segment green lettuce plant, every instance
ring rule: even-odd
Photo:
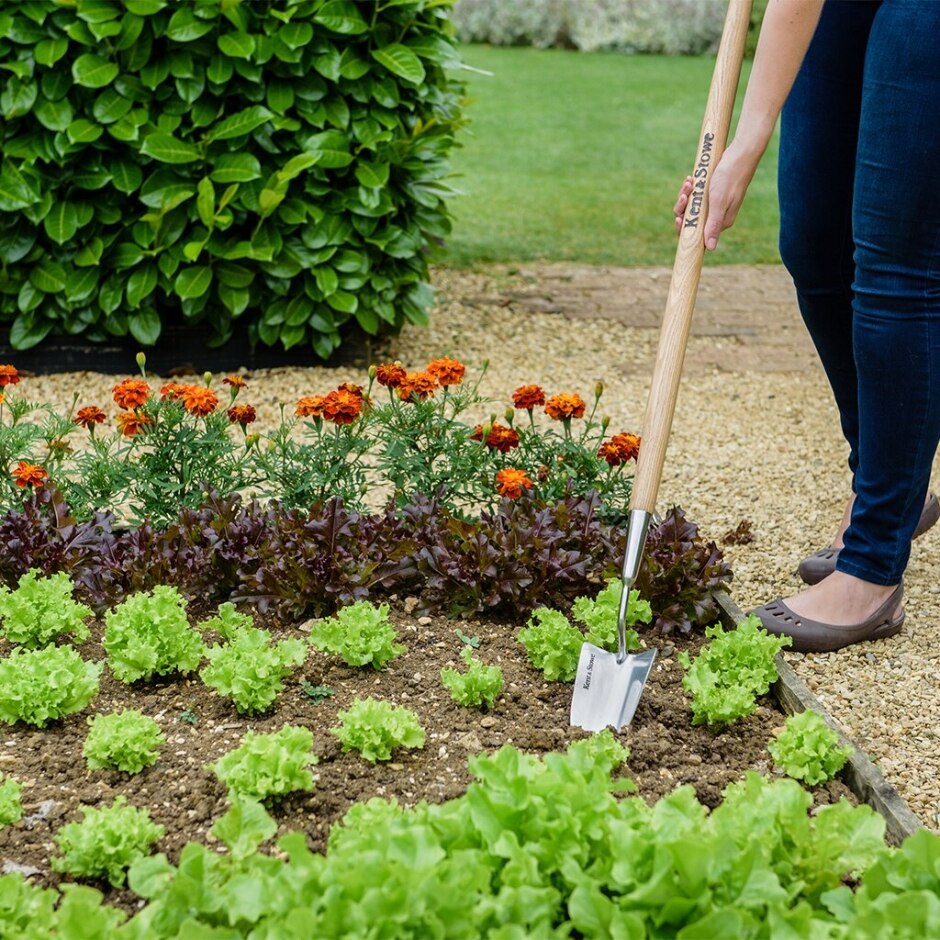
[[[828,725],[823,717],[816,711],[808,709],[803,712],[789,716],[780,735],[769,743],[768,749],[776,765],[789,776],[801,781],[808,786],[815,786],[832,778],[845,764],[851,752],[851,747],[841,746],[838,733]]]
[[[9,656],[0,660],[0,721],[10,724],[20,721],[42,728],[51,721],[84,709],[98,693],[100,676],[104,664],[84,661],[72,647],[49,646],[33,651],[14,649]]]
[[[358,601],[340,609],[334,617],[325,618],[314,624],[310,633],[310,642],[324,651],[340,655],[347,664],[353,666],[371,665],[376,669],[380,669],[393,659],[405,652],[405,647],[395,642],[397,634],[388,617],[389,608],[387,604],[376,605],[368,601]]]
[[[173,586],[157,585],[152,592],[139,592],[130,596],[116,607],[105,614],[105,630],[103,643],[111,670],[117,679],[127,683],[175,672],[188,673],[196,669],[204,654],[204,647],[200,635],[190,626],[185,612],[186,601]]]
[[[309,767],[318,763],[316,755],[312,752],[313,734],[308,728],[284,725],[279,731],[267,734],[246,733],[240,745],[209,766],[221,782],[227,786],[230,800],[239,797],[260,801],[274,800],[296,791],[308,791],[314,788],[314,779]]]
[[[3,633],[10,642],[32,649],[48,645],[60,637],[70,635],[77,644],[88,638],[89,630],[84,621],[94,612],[88,607],[75,602],[72,596],[74,586],[68,574],[61,572],[43,578],[37,569],[31,569],[20,578],[16,588],[12,591],[5,586],[0,586],[0,617]]]
[[[341,724],[329,730],[341,743],[344,751],[357,750],[362,758],[372,763],[391,759],[392,753],[396,748],[424,748],[426,736],[414,712],[404,707],[396,707],[385,701],[368,697],[354,700],[348,709],[337,714]]]
[[[547,608],[537,608],[532,614],[525,628],[520,631],[517,637],[525,648],[532,665],[542,670],[547,680],[569,682],[574,680],[582,646],[585,638],[579,630],[573,626],[561,612]]]
[[[461,657],[467,667],[464,673],[453,667],[446,667],[441,670],[441,681],[456,702],[464,706],[492,708],[503,687],[503,671],[497,666],[488,666],[474,657],[472,648],[466,645],[461,652]]]
[[[752,713],[757,708],[756,697],[765,694],[779,675],[774,658],[783,647],[792,644],[790,637],[779,637],[766,633],[756,615],[750,615],[733,630],[726,633],[719,624],[705,629],[705,633],[711,640],[693,660],[683,650],[678,658],[685,670],[682,685],[692,696],[693,724],[727,724]]]
[[[207,665],[199,672],[203,682],[234,702],[239,713],[258,714],[270,708],[283,688],[283,679],[305,660],[307,646],[301,639],[288,639],[275,643],[266,631],[254,627],[249,616],[237,613],[233,604],[227,602],[220,606],[218,615],[202,623],[201,629],[213,628],[221,633],[225,641],[222,645],[214,644],[206,649]]]
[[[149,854],[152,845],[164,836],[165,830],[163,826],[153,823],[147,810],[128,805],[125,796],[117,796],[110,806],[100,808],[82,807],[84,819],[61,826],[55,836],[55,841],[61,853],[61,857],[54,857],[51,862],[53,870],[66,873],[75,877],[106,878],[113,887],[121,887],[124,883],[127,869],[137,860]]]
[[[614,577],[594,598],[579,597],[572,603],[572,614],[574,618],[584,624],[587,631],[586,640],[604,649],[616,650],[618,641],[618,611],[623,589],[623,581]],[[638,623],[649,624],[652,618],[652,611],[649,602],[641,599],[638,590],[630,590],[625,618],[627,629],[627,648],[632,650],[639,649],[638,634],[631,628]]]
[[[165,743],[165,736],[155,720],[133,708],[105,715],[99,714],[89,720],[89,730],[82,750],[89,770],[108,769],[134,775],[157,761],[159,748]]]
[[[0,775],[0,829],[18,821],[22,818],[23,814],[21,799],[21,786],[15,779],[9,776]]]

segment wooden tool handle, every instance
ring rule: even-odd
[[[730,0],[715,64],[693,171],[693,187],[680,233],[643,428],[642,440],[632,491],[631,508],[653,512],[661,478],[704,254],[704,227],[707,216],[707,197],[710,174],[725,150],[750,19],[751,0]]]

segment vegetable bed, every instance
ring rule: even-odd
[[[330,827],[355,803],[375,796],[394,797],[407,806],[424,799],[437,803],[461,795],[469,785],[468,756],[510,744],[533,753],[564,750],[571,741],[589,736],[568,726],[571,684],[544,681],[515,637],[520,625],[496,620],[459,621],[416,614],[416,598],[391,599],[390,617],[407,651],[380,671],[346,666],[339,657],[311,649],[304,666],[289,677],[272,710],[260,718],[246,718],[194,675],[126,685],[105,670],[93,707],[38,730],[20,724],[2,731],[0,770],[14,774],[22,785],[26,823],[0,830],[0,858],[8,870],[12,864],[36,871],[31,882],[51,886],[64,878],[50,869],[54,832],[66,822],[80,818],[79,805],[108,805],[121,793],[135,806],[145,806],[167,833],[154,848],[174,860],[187,841],[217,841],[208,830],[227,810],[226,788],[206,766],[241,742],[246,731],[274,732],[286,724],[306,726],[314,732],[314,790],[291,794],[272,807],[280,835],[292,830],[303,831],[312,850],[324,850]],[[770,772],[767,744],[785,717],[772,697],[764,697],[756,712],[721,731],[693,725],[688,696],[681,686],[682,671],[675,648],[694,653],[702,644],[702,637],[648,638],[661,649],[634,721],[618,738],[632,751],[623,772],[638,784],[639,794],[651,803],[681,784],[691,784],[704,805],[716,807],[726,784],[740,779],[747,769]],[[113,712],[132,707],[156,718],[167,739],[156,764],[133,776],[105,770],[87,771],[82,753],[88,714]],[[342,753],[339,741],[329,731],[353,699],[371,695],[414,710],[428,735],[424,749],[396,750],[391,761],[368,764],[357,752]],[[440,682],[440,669],[458,665],[467,640],[478,642],[473,655],[503,670],[505,687],[491,712],[456,705]],[[255,615],[255,621],[278,638],[307,636],[314,621],[289,625]],[[104,660],[101,621],[93,622],[90,639],[78,649],[86,660]],[[816,803],[827,803],[851,794],[838,779],[813,790]],[[137,900],[127,889],[115,890],[101,883],[110,902],[130,907]],[[194,622],[215,612],[209,609],[191,616]]]

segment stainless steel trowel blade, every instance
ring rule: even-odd
[[[617,664],[617,655],[586,642],[582,647],[575,683],[570,715],[570,724],[593,732],[611,726],[618,731],[632,720],[656,655],[656,649],[651,649],[639,654],[628,654],[622,663]]]

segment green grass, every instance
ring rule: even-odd
[[[492,77],[468,72],[469,125],[462,133],[463,148],[454,153],[455,185],[464,194],[450,201],[456,224],[447,246],[447,262],[464,266],[493,261],[512,262],[538,259],[624,265],[672,265],[675,249],[671,211],[681,181],[692,167],[714,60],[706,57],[664,57],[467,46],[461,50],[467,64],[493,72]],[[725,234],[712,263],[768,263],[777,262],[776,139],[754,180],[736,225]]]

